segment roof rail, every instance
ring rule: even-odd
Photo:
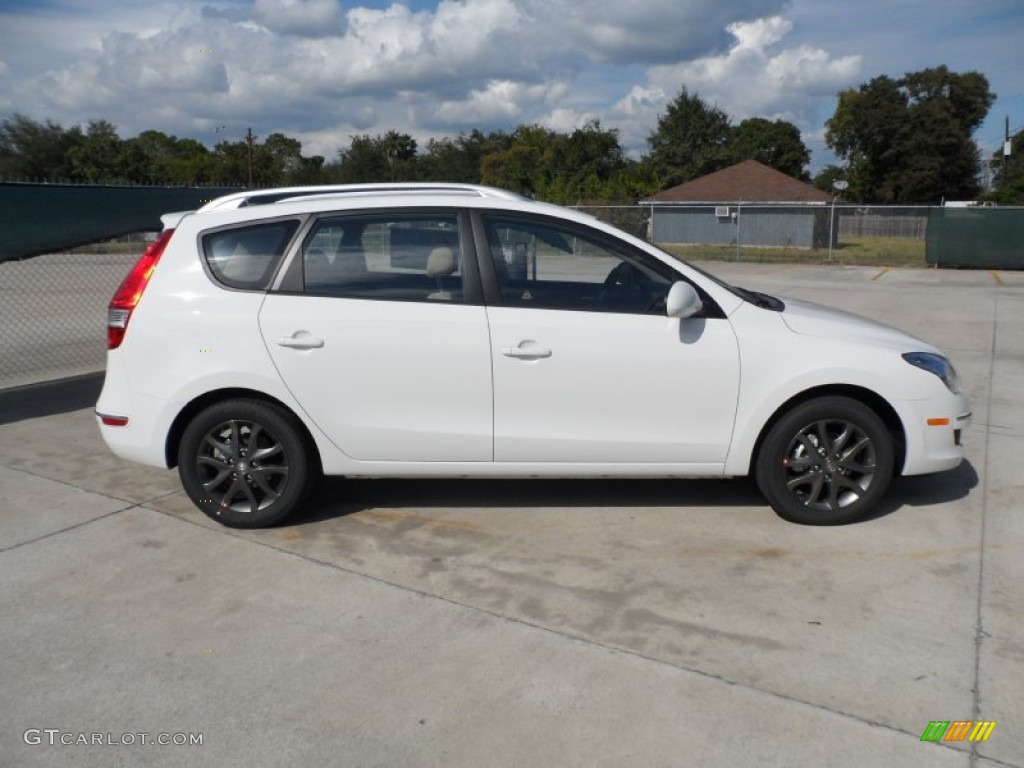
[[[518,200],[526,199],[521,195],[505,190],[479,185],[456,183],[423,182],[419,183],[381,183],[290,187],[243,191],[217,198],[199,208],[199,212],[231,209],[289,201],[305,197],[332,197],[349,195],[431,193],[471,194],[476,196]]]

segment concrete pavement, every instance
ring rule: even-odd
[[[328,481],[302,514],[281,528],[242,533],[221,528],[195,511],[180,491],[175,473],[128,465],[105,451],[86,407],[97,382],[87,378],[58,391],[0,396],[0,638],[0,765],[160,765],[519,766],[550,765],[1023,766],[1024,755],[1024,526],[1019,519],[1024,489],[1017,459],[1024,447],[1024,273],[712,264],[709,269],[746,287],[818,301],[882,319],[940,345],[954,358],[972,397],[974,423],[965,436],[969,460],[953,473],[897,481],[878,517],[859,525],[808,529],[780,521],[746,481],[640,482]],[[993,720],[999,723],[985,744],[923,743],[919,737],[931,720]],[[202,734],[202,745],[142,745],[139,734]],[[93,734],[134,744],[60,745]],[[40,731],[40,744],[25,743],[28,728]]]

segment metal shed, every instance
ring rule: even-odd
[[[828,248],[830,235],[834,245],[835,230],[830,221],[831,195],[754,160],[748,160],[664,191],[641,203],[652,210],[652,240],[661,243],[731,245],[741,241],[744,246],[779,246],[809,248]]]

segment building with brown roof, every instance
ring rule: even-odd
[[[662,243],[735,245],[738,241],[744,246],[783,246],[809,248],[827,248],[830,232],[829,204],[834,199],[829,194],[754,160],[748,160],[663,191],[640,203],[652,208],[652,240]]]

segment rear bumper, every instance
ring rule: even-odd
[[[127,377],[111,369],[119,365],[116,356],[108,355],[108,369],[96,408],[96,420],[102,438],[110,450],[120,458],[152,466],[167,468],[165,449],[167,436],[174,418],[180,407],[167,401],[134,392],[127,384]],[[119,426],[103,423],[103,416],[127,420]]]

